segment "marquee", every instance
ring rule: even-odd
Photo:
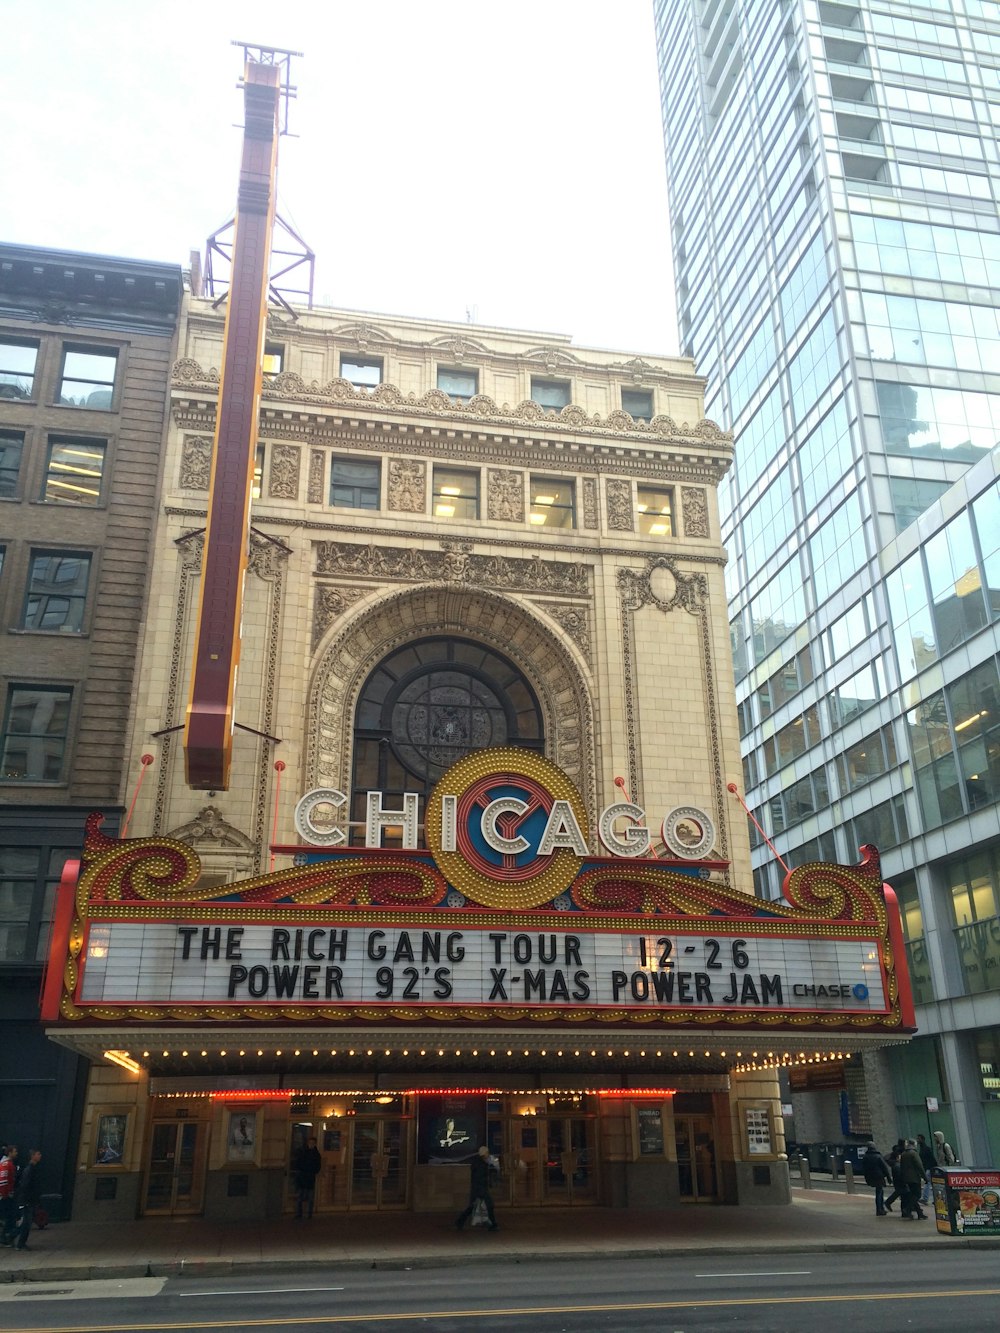
[[[602,816],[601,844],[614,855],[591,856],[586,810],[570,780],[546,759],[525,750],[497,749],[464,758],[446,773],[427,804],[424,847],[298,847],[292,868],[207,890],[195,890],[201,867],[193,849],[169,838],[114,840],[101,835],[99,816],[90,818],[81,862],[68,868],[60,887],[43,1016],[49,1021],[131,1024],[201,1022],[483,1025],[511,1024],[848,1032],[903,1035],[915,1028],[899,915],[893,892],[881,883],[877,851],[866,847],[861,865],[807,864],[786,877],[784,904],[765,902],[728,886],[726,862],[652,856],[637,807],[610,807]],[[403,811],[387,811],[378,792],[369,801],[369,843]],[[708,819],[685,806],[681,814],[702,832]]]

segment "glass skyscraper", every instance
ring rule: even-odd
[[[1000,1162],[1000,320],[1000,159],[1000,3],[993,1],[656,0],[655,7],[681,346],[708,380],[706,414],[736,434],[736,464],[720,494],[747,801],[790,867],[808,860],[855,861],[861,844],[875,843],[902,903],[920,1032],[911,1045],[873,1058],[846,1085],[845,1124],[811,1123],[799,1137],[944,1131],[966,1162]],[[783,873],[758,835],[754,851],[756,892],[775,898]]]

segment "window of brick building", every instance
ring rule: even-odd
[[[35,371],[38,351],[38,343],[17,340],[5,340],[0,343],[0,399],[29,400],[33,397]]]
[[[54,501],[94,507],[100,503],[106,451],[106,441],[67,437],[51,437],[42,498],[46,501]]]
[[[78,634],[82,632],[91,563],[91,555],[65,552],[33,551],[31,555],[27,593],[21,627],[25,629]]]
[[[85,347],[66,347],[64,355],[58,400],[59,404],[102,410],[111,410],[118,359],[117,352]]]
[[[45,960],[48,941],[48,926],[52,919],[56,890],[66,860],[79,856],[79,842],[73,847],[36,844],[0,845],[0,962],[33,962]]]
[[[58,782],[62,776],[67,747],[72,693],[70,689],[30,684],[11,684],[8,688],[2,733],[0,733],[0,780],[33,783]]]
[[[19,471],[23,453],[24,437],[23,432],[4,431],[0,433],[0,498],[12,498],[16,497]]]

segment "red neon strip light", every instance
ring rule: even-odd
[[[209,1099],[215,1101],[237,1100],[241,1101],[254,1100],[290,1100],[294,1094],[292,1090],[285,1090],[263,1089],[259,1090],[249,1089],[233,1089],[229,1090],[213,1091],[209,1093]]]
[[[55,907],[50,936],[50,944],[41,987],[40,1016],[43,1021],[54,1021],[59,1018],[60,1002],[74,916],[76,889],[82,863],[78,860],[69,860],[64,865],[59,885],[57,886]]]

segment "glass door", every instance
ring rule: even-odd
[[[702,1116],[677,1116],[675,1120],[675,1135],[679,1194],[681,1202],[702,1202],[715,1201],[718,1196],[718,1191],[714,1137],[714,1127],[711,1118]]]
[[[408,1122],[400,1118],[357,1117],[353,1122],[349,1208],[374,1209],[405,1207],[407,1199],[409,1170]]]
[[[207,1138],[207,1125],[192,1121],[157,1121],[153,1123],[148,1159],[143,1212],[147,1214],[183,1214],[200,1213],[202,1209]]]
[[[590,1117],[549,1118],[538,1127],[545,1135],[545,1156],[543,1178],[544,1203],[552,1204],[593,1204],[597,1197],[596,1158],[596,1123]]]

